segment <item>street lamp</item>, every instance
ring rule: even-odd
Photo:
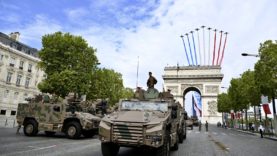
[[[257,54],[251,54],[245,53],[241,53],[242,56],[250,56],[259,57],[259,55]]]

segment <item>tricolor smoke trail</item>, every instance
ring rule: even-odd
[[[201,27],[203,30],[203,44],[204,58],[204,66],[206,63],[206,56],[205,53],[206,55],[205,48],[205,28],[204,30],[205,26],[201,26]]]
[[[197,39],[196,42],[194,36],[194,31],[190,31],[189,33],[185,33],[187,40],[185,40],[183,35],[181,35],[185,51],[187,61],[189,66],[221,66],[224,56],[227,39],[227,34],[229,33],[224,33],[225,35],[225,39],[223,44],[223,31],[217,31],[217,29],[213,29],[209,27],[203,26],[201,26],[202,31],[201,40],[200,37],[199,32],[199,28],[194,29],[197,33]],[[211,30],[213,30],[214,31],[213,44],[212,46],[212,41]],[[218,40],[218,46],[217,43],[217,33],[220,33],[220,36]],[[208,32],[208,33],[207,37],[204,35],[207,28]],[[206,47],[206,38],[207,38],[208,38],[208,44]],[[191,46],[190,39],[192,40],[192,44]],[[198,48],[197,46],[196,44],[198,44]],[[213,50],[212,48],[213,45]],[[188,50],[189,47],[189,52]]]
[[[185,42],[183,38],[185,36],[182,35],[180,36],[182,39],[185,51],[188,64],[191,65],[188,55],[186,48]]]
[[[221,43],[222,39],[222,32],[224,31],[220,31],[220,41],[218,49],[218,52],[216,64],[217,66],[219,62],[218,63],[220,56]]]
[[[194,62],[192,53],[190,43],[189,37],[188,36],[189,34],[188,33],[186,34],[189,46],[190,53],[192,62],[192,65],[195,65]]]
[[[201,51],[200,44],[199,31],[198,33],[199,29],[198,28],[194,29],[197,31],[198,41],[198,45],[199,59],[200,59],[199,63],[201,66],[201,59],[202,61],[201,56]]]
[[[214,36],[214,45],[213,54],[212,65],[214,66],[215,55],[216,43],[216,32],[217,30],[215,28],[214,33],[215,31]]]
[[[221,66],[224,55],[225,48],[227,39],[227,34],[229,33],[225,32],[225,39],[223,48],[221,57],[219,65]]]
[[[193,43],[194,48],[194,52],[196,65],[198,65],[197,57],[195,45],[195,41],[194,38],[193,31],[191,31]]]

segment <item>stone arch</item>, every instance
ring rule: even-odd
[[[174,66],[172,67],[165,67],[164,70],[165,74],[163,75],[164,85],[164,89],[171,89],[175,99],[184,105],[184,96],[187,92],[191,91],[195,91],[199,93],[201,97],[202,105],[202,120],[211,123],[216,123],[221,120],[221,113],[217,113],[217,96],[219,93],[219,89],[223,78],[223,74],[221,74],[221,66],[180,66],[178,67]]]

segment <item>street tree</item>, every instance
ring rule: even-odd
[[[104,69],[100,69],[96,70],[91,79],[92,84],[91,84],[88,95],[87,96],[88,99],[95,100],[99,98],[104,99],[109,99],[110,106],[111,105],[113,105],[121,99],[124,98],[130,98],[130,96],[133,96],[132,90],[127,88],[128,89],[124,88],[123,83],[122,75],[119,73],[111,69],[107,69],[103,68]]]
[[[226,113],[230,113],[230,112],[232,109],[232,107],[230,99],[227,93],[220,93],[222,94],[218,94],[217,98],[218,106],[217,104],[218,110],[218,112]]]
[[[38,65],[45,71],[46,77],[37,87],[43,92],[45,92],[59,96],[64,97],[70,92],[81,95],[83,94],[87,94],[91,83],[91,77],[97,66],[98,60],[96,56],[96,49],[89,47],[87,42],[80,36],[75,36],[68,33],[56,32],[57,33],[44,35],[42,38],[42,48],[38,54],[41,61]]]
[[[260,89],[261,93],[265,95],[269,96],[270,99],[275,99],[275,98],[277,94],[277,41],[268,40],[261,44],[259,49],[259,53],[260,59],[255,65],[255,80]]]

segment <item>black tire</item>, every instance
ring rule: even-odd
[[[166,134],[166,137],[164,138],[164,142],[162,146],[157,149],[156,148],[155,155],[156,156],[170,156],[170,146],[171,148],[170,141],[170,136],[168,131]]]
[[[120,147],[119,145],[118,147],[118,145],[111,142],[107,142],[109,143],[101,143],[101,147],[102,155],[105,156],[116,156],[118,154]]]
[[[176,141],[173,147],[172,148],[173,151],[177,151],[179,147],[179,143],[180,139],[178,133],[176,135]]]
[[[24,124],[24,134],[27,136],[33,136],[37,135],[38,131],[38,124],[35,120],[31,119],[29,120],[27,120]]]
[[[91,138],[95,135],[95,131],[93,130],[83,130],[82,132],[83,136],[87,138]]]
[[[181,132],[177,135],[179,135],[179,143],[181,143],[182,145],[184,138],[184,127],[182,127]]]
[[[49,131],[45,131],[46,136],[51,136],[55,135],[56,132]]]
[[[67,122],[65,131],[67,138],[72,139],[76,139],[80,138],[82,130],[81,126],[78,122],[74,121],[72,121],[68,123]]]

